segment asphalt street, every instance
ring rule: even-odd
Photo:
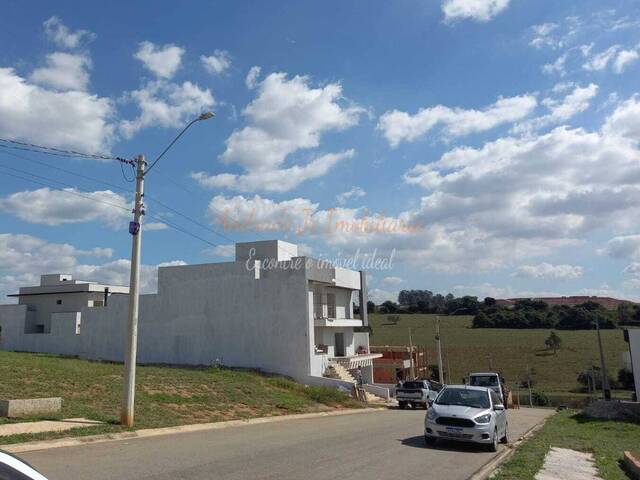
[[[19,455],[52,480],[106,480],[149,479],[159,480],[196,479],[243,480],[247,479],[312,480],[347,478],[351,480],[384,478],[403,479],[407,478],[466,479],[495,455],[478,446],[452,443],[440,443],[434,448],[426,446],[423,439],[423,421],[425,412],[393,409],[380,412],[363,413],[242,426],[222,429],[100,443],[30,452]],[[512,439],[517,438],[551,413],[547,410],[522,409],[508,411]]]

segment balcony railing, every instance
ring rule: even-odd
[[[355,369],[359,367],[364,367],[372,365],[373,359],[382,357],[382,354],[378,353],[369,353],[365,354],[341,357],[334,357],[329,360],[336,363],[341,365],[348,370]]]

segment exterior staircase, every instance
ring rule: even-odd
[[[328,368],[326,376],[330,378],[336,378],[349,383],[356,385],[356,380],[354,376],[342,365],[336,362],[330,362]],[[386,403],[384,399],[368,392],[365,392],[366,399],[368,403]]]

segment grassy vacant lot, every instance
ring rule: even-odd
[[[440,319],[445,371],[450,367],[452,381],[458,383],[468,372],[489,370],[489,357],[494,370],[502,371],[508,385],[512,386],[526,374],[527,365],[535,369],[535,387],[547,393],[568,391],[577,387],[576,378],[579,372],[591,364],[599,365],[596,331],[556,331],[562,340],[563,345],[556,355],[546,349],[544,342],[551,330],[483,329],[472,329],[470,316],[444,316]],[[435,315],[400,315],[400,320],[394,325],[388,321],[388,315],[370,315],[370,323],[373,329],[370,345],[408,345],[408,328],[413,327],[413,343],[428,348],[429,364],[436,364]],[[628,351],[628,345],[624,342],[622,330],[603,330],[602,335],[608,370],[611,376],[616,377],[621,364],[621,352]]]
[[[255,372],[216,368],[178,368],[163,366],[142,366],[137,369],[136,428],[162,427],[184,424],[213,422],[262,416],[321,411],[337,407],[357,407],[361,405],[334,389],[319,387],[305,387],[283,377],[261,375]],[[107,422],[109,426],[87,429],[79,429],[70,434],[83,434],[119,430],[119,409],[122,390],[122,365],[89,361],[50,355],[0,351],[0,398],[63,397],[63,418],[83,417]],[[0,444],[26,439],[4,437]],[[7,423],[7,419],[0,419],[0,423]]]
[[[580,451],[593,453],[601,476],[607,480],[624,480],[628,478],[620,466],[624,451],[633,449],[640,445],[640,425],[614,421],[607,421],[583,419],[571,411],[564,411],[550,418],[544,427],[529,440],[519,447],[514,456],[502,466],[499,472],[493,478],[497,480],[533,480],[536,474],[543,464],[544,458],[550,447],[568,448]]]

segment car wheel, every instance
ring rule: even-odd
[[[407,402],[401,401],[399,403],[399,408],[401,409],[405,409],[407,406]]]
[[[437,442],[437,438],[436,437],[432,437],[425,435],[424,437],[426,445],[429,446],[435,446]]]
[[[499,440],[497,428],[494,430],[494,434],[492,438],[492,443],[488,445],[488,447],[489,451],[493,452],[497,452],[499,443]]]
[[[500,439],[500,442],[504,444],[508,444],[509,442],[509,431],[508,422],[505,426],[504,436]]]

